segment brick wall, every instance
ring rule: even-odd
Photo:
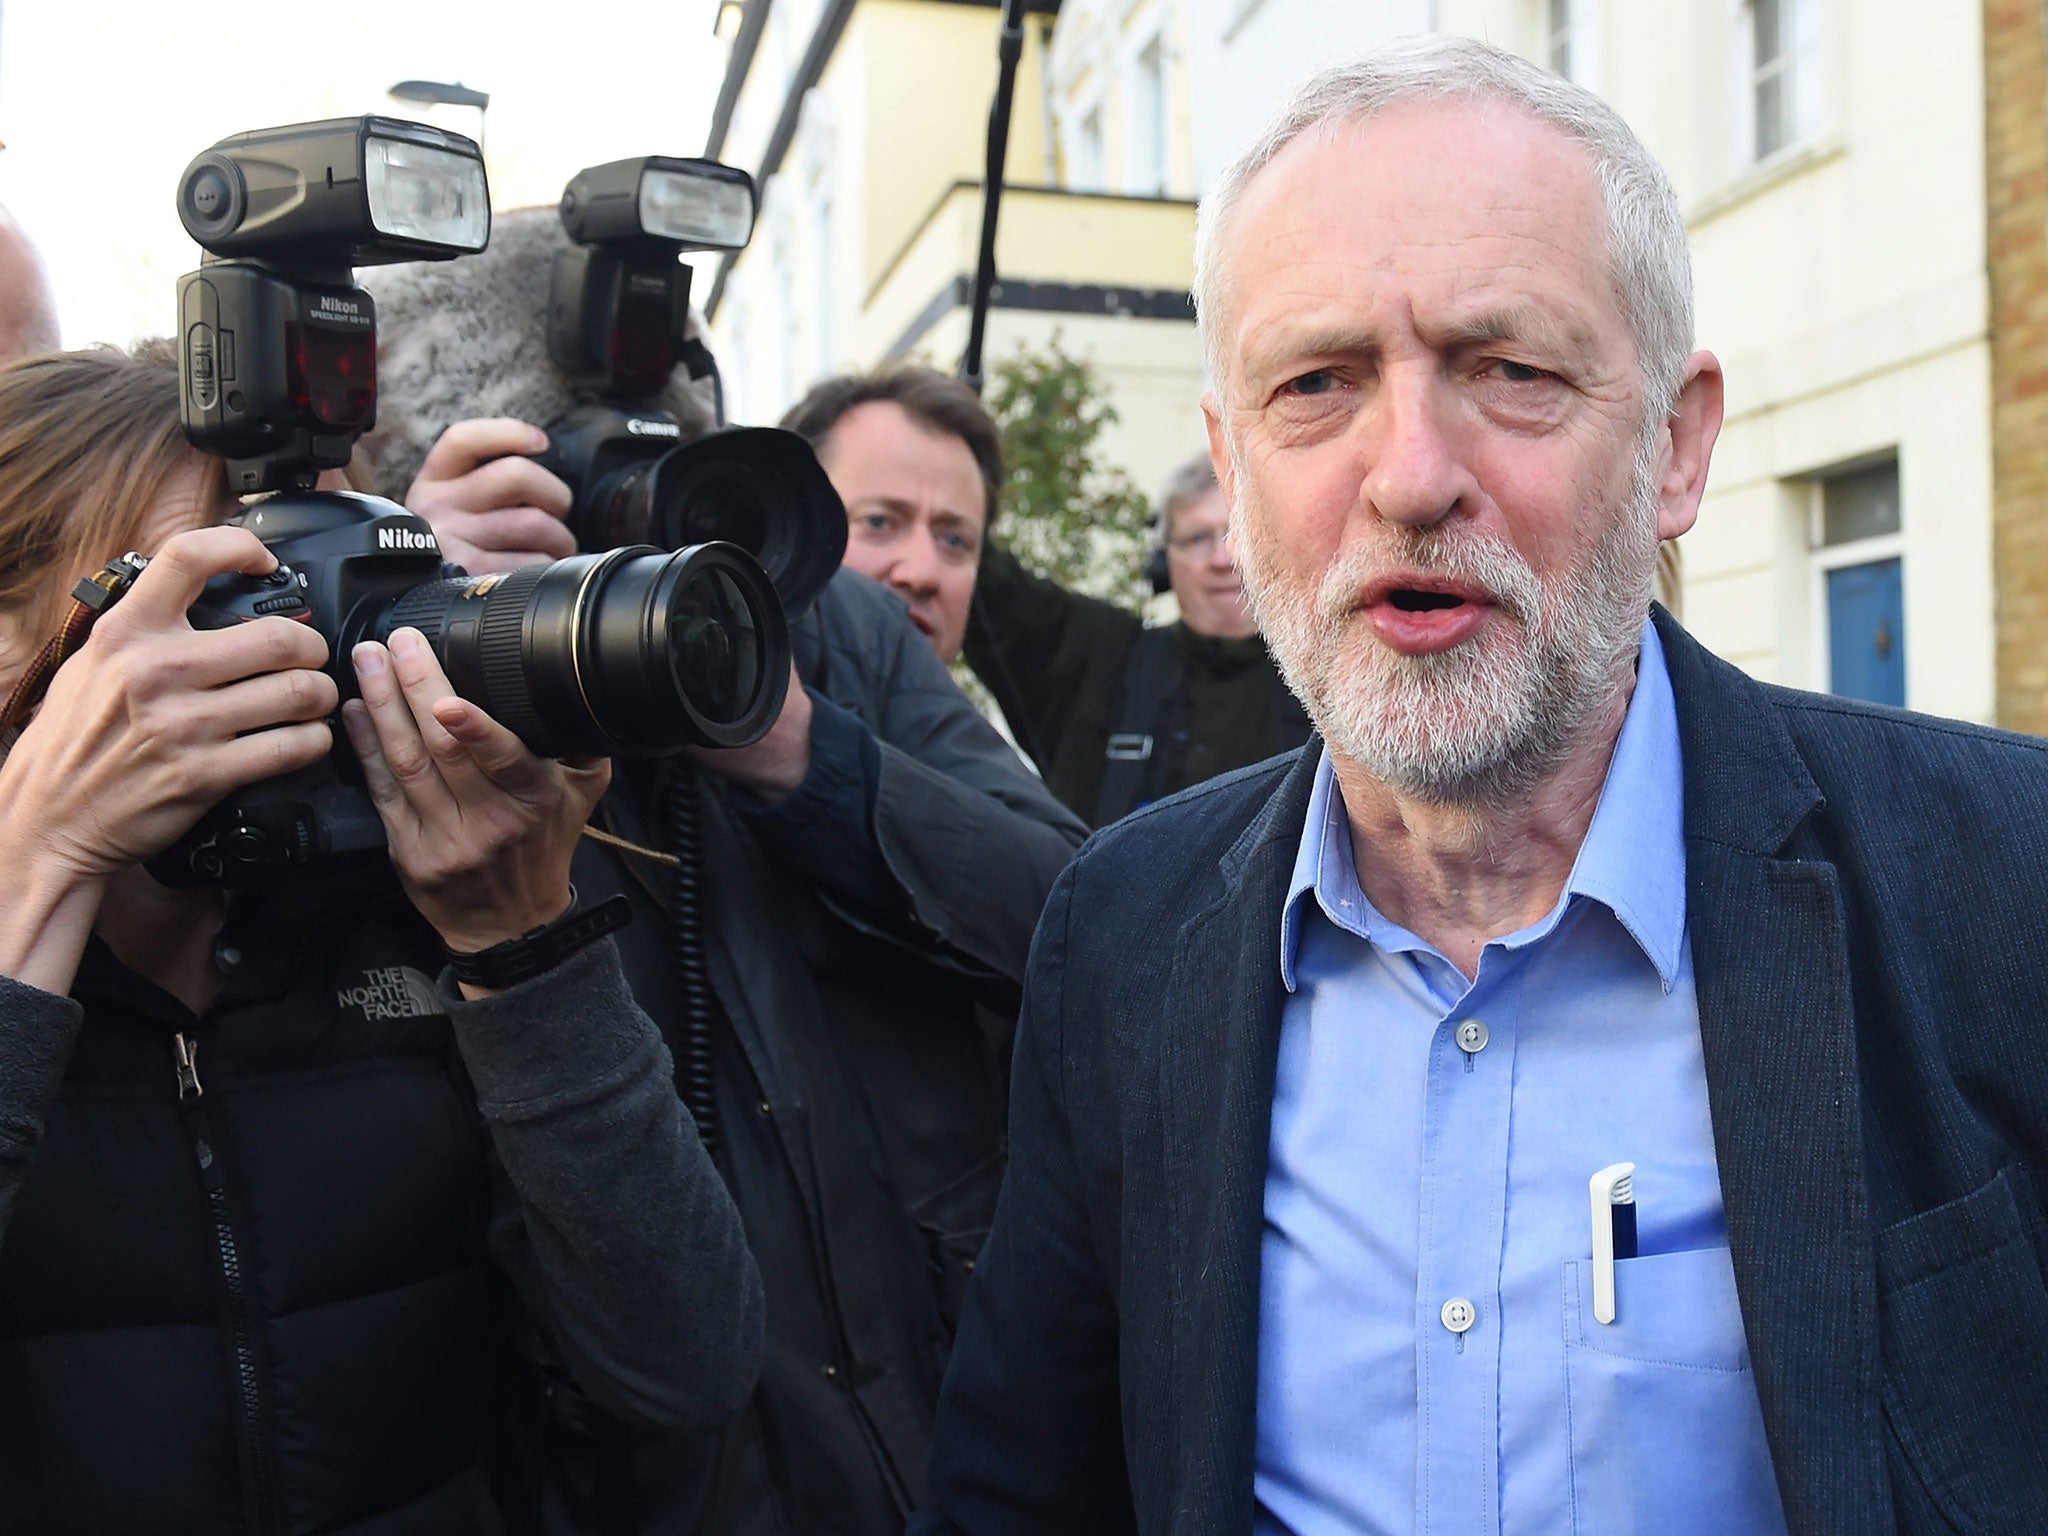
[[[2006,728],[2048,735],[2048,63],[2044,63],[2044,24],[2048,24],[2048,0],[1984,0],[1986,84],[1986,158],[1993,406],[1993,544],[1996,597],[1997,719]]]

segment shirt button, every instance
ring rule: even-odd
[[[1458,1026],[1455,1037],[1459,1048],[1469,1055],[1474,1055],[1484,1049],[1490,1037],[1488,1027],[1479,1019],[1468,1019]]]
[[[1439,1314],[1443,1326],[1454,1334],[1462,1334],[1470,1329],[1476,1321],[1476,1308],[1469,1300],[1461,1297],[1454,1297],[1443,1304]]]

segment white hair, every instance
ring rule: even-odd
[[[1405,102],[1501,101],[1513,105],[1585,146],[1602,195],[1608,226],[1608,256],[1620,306],[1639,353],[1650,421],[1662,421],[1674,405],[1693,338],[1692,273],[1683,213],[1666,173],[1619,114],[1596,95],[1516,55],[1476,40],[1441,34],[1422,34],[1391,41],[1352,61],[1324,70],[1301,85],[1260,135],[1222,174],[1198,208],[1193,292],[1210,378],[1220,384],[1226,359],[1221,325],[1225,238],[1236,206],[1255,176],[1297,137],[1367,120],[1390,105]]]

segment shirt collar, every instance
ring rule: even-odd
[[[1538,939],[1552,928],[1575,896],[1605,905],[1654,966],[1667,993],[1675,983],[1682,958],[1685,927],[1685,857],[1683,837],[1682,762],[1675,704],[1661,644],[1653,625],[1646,621],[1639,654],[1636,683],[1592,820],[1556,910],[1525,934]],[[1389,951],[1425,946],[1375,910],[1365,898],[1356,876],[1348,822],[1327,747],[1321,753],[1282,916],[1281,959],[1283,979],[1290,992],[1297,986],[1296,964],[1309,894],[1333,923]]]

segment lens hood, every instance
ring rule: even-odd
[[[761,563],[792,621],[806,611],[843,560],[847,534],[846,509],[805,438],[780,428],[731,428],[707,434],[672,450],[655,466],[648,490],[652,504],[651,529],[655,542],[672,549],[716,541],[735,543]]]

